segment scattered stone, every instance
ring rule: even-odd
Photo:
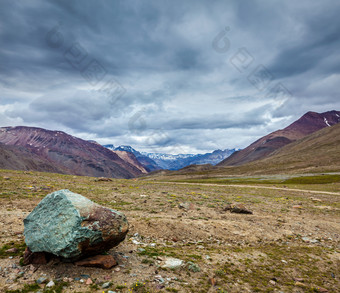
[[[164,259],[160,266],[163,268],[174,269],[176,269],[182,266],[184,261],[176,258],[169,257]]]
[[[187,267],[189,271],[196,272],[200,272],[200,269],[198,265],[194,263],[189,261],[187,264],[189,266]]]
[[[313,243],[314,244],[320,242],[316,239],[312,239],[308,237],[302,237],[301,239],[305,242]]]
[[[179,203],[178,208],[187,210],[191,210],[194,209],[194,204],[189,202],[184,202],[186,203]]]
[[[269,283],[274,286],[276,285],[276,282],[274,280],[270,280]]]
[[[47,278],[45,277],[41,277],[37,279],[36,282],[38,284],[42,284],[46,282],[47,280]]]
[[[287,264],[287,261],[285,260],[281,260],[281,262]]]
[[[148,195],[142,194],[141,193],[140,197],[148,197]]]
[[[75,262],[75,265],[79,266],[92,267],[96,267],[104,269],[109,269],[117,265],[117,262],[112,255],[98,255],[91,257]]]
[[[18,251],[18,249],[14,247],[15,248],[11,248],[5,251],[7,253],[17,253]]]
[[[90,275],[84,274],[79,275],[81,276],[81,278],[85,279],[85,280],[90,278]]]
[[[314,288],[316,289],[316,292],[325,293],[330,292],[326,289],[321,287]]]
[[[89,278],[87,279],[85,284],[88,285],[89,285],[93,284],[93,280],[92,282],[91,278]]]
[[[87,255],[91,255],[106,251],[115,246],[125,239],[129,226],[126,217],[120,212],[101,206],[82,196],[65,189],[47,195],[24,220],[25,231],[24,229],[25,241],[32,252],[47,252],[68,259],[76,259]]]
[[[47,283],[46,287],[50,288],[51,287],[55,286],[55,284],[52,280],[48,283]]]
[[[295,286],[304,288],[308,286],[301,282],[296,281],[298,282],[295,282]]]
[[[229,204],[222,210],[226,211],[230,211],[232,213],[249,214],[253,214],[253,212],[248,209],[242,204]]]
[[[25,265],[32,264],[47,264],[47,262],[46,253],[42,252],[35,252],[33,253],[27,246],[24,253],[23,262]]]
[[[322,202],[322,200],[317,198],[311,197],[310,199],[314,202]]]
[[[100,177],[94,180],[97,182],[101,181],[108,182],[113,181],[111,180],[113,179],[104,177]]]
[[[153,278],[160,283],[164,283],[165,281],[162,277],[161,275],[157,275]]]
[[[300,209],[304,208],[300,205],[295,205],[293,206],[292,207],[292,208],[296,209]]]
[[[101,287],[104,289],[108,288],[113,284],[110,282],[105,282],[107,283],[103,283]]]

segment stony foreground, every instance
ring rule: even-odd
[[[289,190],[248,187],[189,185],[131,180],[97,181],[93,178],[29,172],[0,171],[0,287],[2,292],[65,292],[248,292],[338,292],[340,268],[340,184],[300,186],[289,186]],[[20,266],[22,253],[25,248],[23,234],[23,220],[46,194],[66,188],[83,195],[101,205],[121,211],[126,215],[130,225],[130,230],[125,241],[108,252],[119,263],[110,270],[77,266],[72,263],[63,263],[57,257],[45,265]],[[254,214],[231,213],[230,208],[241,203]],[[316,190],[321,192],[293,191],[294,188]],[[322,190],[334,192],[325,194]]]

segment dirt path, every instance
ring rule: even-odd
[[[171,184],[192,185],[212,186],[227,187],[236,187],[262,189],[282,190],[289,191],[304,192],[316,194],[323,194],[336,195],[340,196],[340,193],[324,191],[306,190],[300,189],[284,188],[268,186],[260,186],[248,185],[228,184],[221,184],[203,183],[199,183],[179,182],[157,182],[153,181],[152,183],[165,184]]]

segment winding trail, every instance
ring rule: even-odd
[[[263,189],[282,190],[286,191],[305,192],[315,194],[322,194],[335,195],[340,196],[340,193],[334,192],[322,191],[308,190],[298,189],[286,188],[267,186],[248,185],[230,184],[223,184],[203,183],[198,183],[180,182],[156,181],[152,181],[152,183],[165,184],[169,184],[190,185],[200,185],[204,186],[229,187],[239,187],[246,188]]]

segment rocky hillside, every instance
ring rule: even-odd
[[[12,163],[5,157],[1,158],[2,165],[12,169],[35,170],[53,172],[57,172],[67,174],[82,175],[99,177],[128,178],[132,178],[147,172],[141,164],[129,155],[119,154],[105,148],[98,144],[77,138],[60,131],[52,131],[39,128],[18,126],[19,127],[8,127],[0,128],[0,141],[3,145],[20,147],[20,152],[17,147],[14,152],[12,148],[10,156]],[[23,158],[28,157],[28,161]]]
[[[302,138],[323,128],[332,126],[340,122],[340,111],[330,111],[325,113],[308,112],[299,119],[284,129],[273,132],[261,138],[253,143],[243,150],[236,152],[226,159],[221,162],[218,166],[231,166],[240,165],[257,160],[262,159],[284,146],[292,142]]]

